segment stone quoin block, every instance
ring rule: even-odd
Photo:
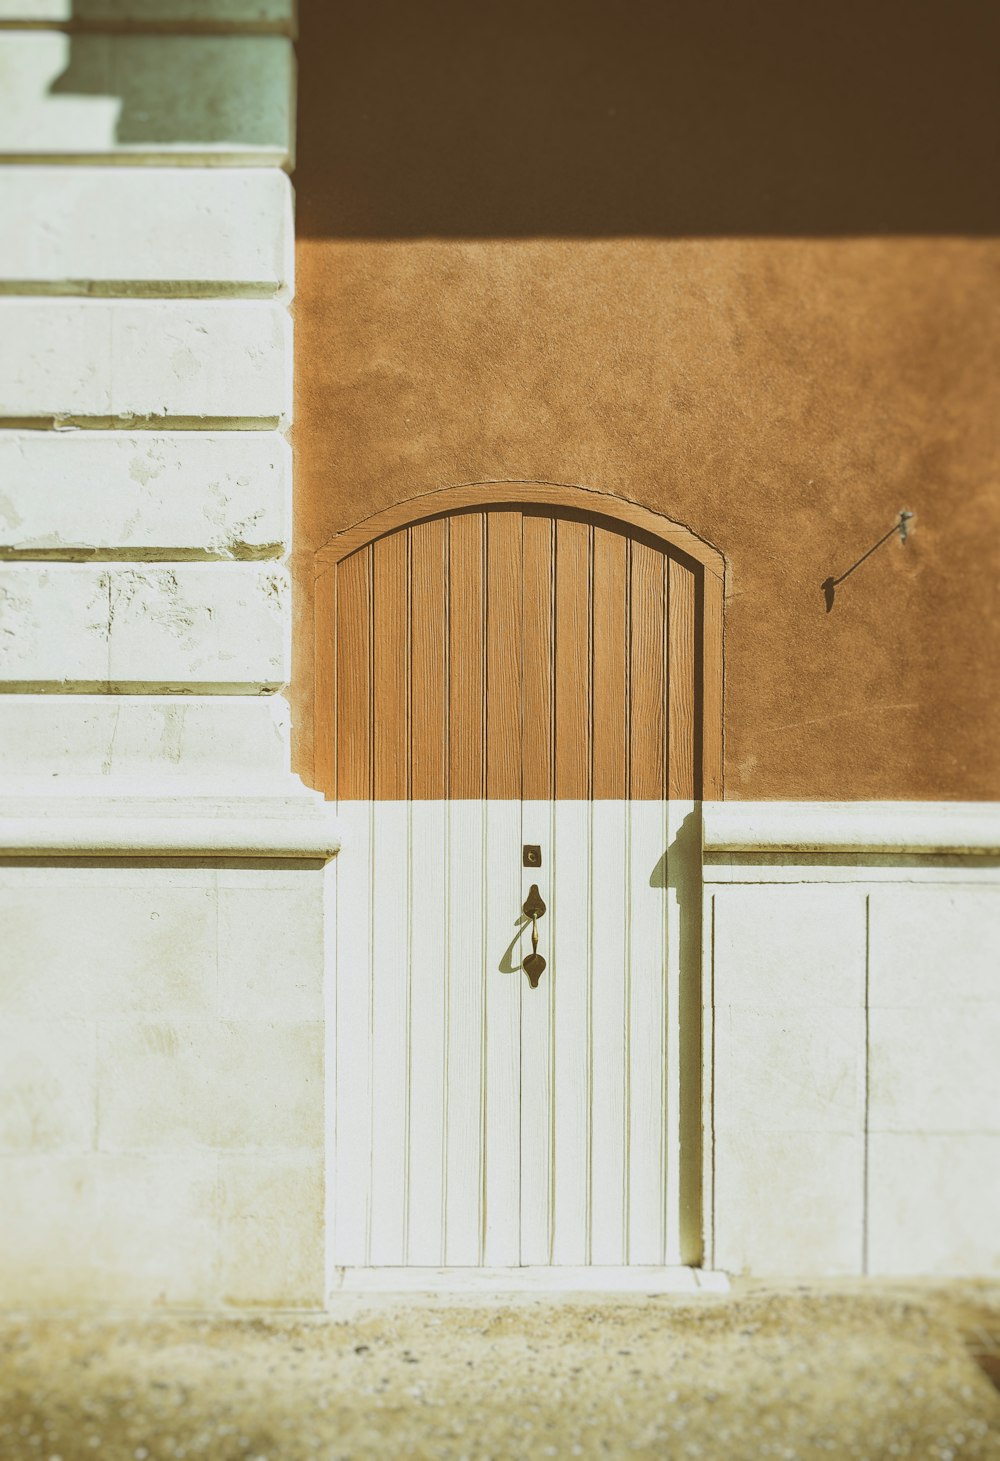
[[[715,1145],[715,1266],[734,1273],[748,1272],[756,1276],[823,1276],[856,1275],[862,1272],[864,1140],[859,1134],[750,1131],[716,1133]]]
[[[218,895],[218,1006],[223,1018],[259,1018],[285,1023],[324,1019],[323,967],[324,937],[324,906],[316,878],[300,876],[290,888],[259,887],[220,888]]]
[[[242,301],[180,302],[115,302],[90,300],[0,299],[0,418],[44,422],[83,418],[124,420],[134,417],[287,421],[291,411],[290,318],[280,304]]]
[[[103,1151],[137,1150],[185,1151],[192,1146],[243,1149],[313,1150],[322,1148],[324,1115],[322,1025],[318,1022],[280,1024],[249,1020],[222,1021],[189,1020],[102,1024],[98,1058],[98,1142]]]
[[[289,660],[288,583],[285,571],[274,566],[253,564],[180,564],[172,567],[0,564],[0,683],[17,689],[38,682],[49,688],[102,683],[142,687],[181,686],[251,690],[281,685],[287,679]]]
[[[716,1130],[792,1131],[858,1133],[864,1126],[865,1046],[864,1015],[862,1009],[826,1007],[812,1011],[795,1008],[783,1011],[759,1010],[733,1005],[716,1010],[714,1040],[715,1087],[714,1118]]]
[[[290,450],[286,441],[274,432],[226,432],[0,431],[0,551],[54,557],[135,556],[170,559],[174,555],[232,557],[280,556],[288,545],[290,509]]]
[[[991,1000],[946,1002],[937,999],[921,1008],[875,1007],[869,1013],[869,1062],[870,1073],[869,1122],[872,1132],[1000,1132],[1000,997]]]
[[[111,294],[290,295],[293,275],[292,187],[286,175],[275,169],[165,168],[12,165],[0,168],[0,214],[7,222],[0,234],[0,285],[22,293]]]
[[[214,1152],[190,1151],[179,1155],[146,1153],[69,1155],[45,1153],[34,1157],[7,1158],[3,1163],[4,1201],[0,1206],[0,1284],[9,1303],[116,1303],[145,1306],[156,1303],[201,1304],[214,1302],[218,1291],[218,1157]]]
[[[870,973],[870,998],[873,1006],[925,1008],[952,1001],[998,1000],[1000,991],[1000,887],[956,888],[943,885],[935,887],[883,887],[871,892]],[[996,1108],[1000,1125],[1000,1101]]]
[[[760,1009],[781,1010],[793,1008],[813,1009],[828,1005],[863,1008],[865,981],[865,898],[861,889],[806,885],[796,887],[745,885],[718,889],[715,896],[714,948],[715,952],[714,996],[717,1007],[731,1002]]]
[[[80,1019],[52,1018],[53,1004],[36,1019],[17,1018],[10,1013],[5,999],[5,1018],[0,1026],[0,1154],[22,1152],[89,1151],[95,1145],[96,1125],[95,1079],[96,1039],[93,1023]],[[0,991],[5,983],[2,966],[0,961]]]
[[[291,1306],[323,1303],[323,1166],[318,1156],[224,1153],[219,1158],[221,1297],[223,1301]]]
[[[179,1154],[133,1153],[101,1154],[88,1172],[92,1186],[91,1208],[96,1225],[88,1260],[91,1271],[90,1283],[98,1289],[105,1303],[199,1303],[204,1295],[216,1295],[218,1158],[212,1153],[191,1149]]]
[[[214,889],[169,886],[164,872],[141,887],[124,887],[107,876],[99,886],[25,887],[18,879],[0,887],[0,920],[6,932],[0,962],[0,979],[6,1011],[10,1016],[40,1018],[54,1010],[74,1019],[111,1017],[129,1013],[144,1017],[207,1016],[216,1010],[217,900]]]
[[[290,40],[277,36],[231,36],[67,34],[52,30],[0,30],[0,92],[5,100],[0,116],[0,158],[87,157],[136,159],[161,155],[285,165],[290,162],[293,131],[294,63]]]
[[[875,1276],[979,1276],[996,1274],[1000,1267],[1000,1133],[951,1133],[944,1134],[922,1133],[873,1133],[869,1139],[869,1272]]]
[[[290,713],[282,696],[68,695],[0,694],[0,778],[43,779],[55,788],[60,778],[99,777],[149,784],[209,780],[214,789],[286,775],[289,763]]]

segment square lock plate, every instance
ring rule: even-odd
[[[541,849],[539,845],[524,844],[523,849],[523,867],[536,868],[542,865]]]

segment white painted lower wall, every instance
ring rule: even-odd
[[[722,1269],[759,1275],[994,1275],[1000,1272],[1000,863],[1000,815],[995,805],[873,804],[729,805],[705,808],[705,992],[709,1088],[707,1123],[711,1139],[706,1184],[711,1196],[708,1255]]]
[[[334,1028],[324,974],[333,940],[337,873],[335,813],[290,782],[270,778],[269,798],[210,795],[210,778],[157,779],[161,806],[139,797],[140,780],[57,776],[58,795],[0,786],[5,829],[22,824],[0,853],[0,1295],[5,1303],[320,1307],[341,1288],[383,1282],[392,1275],[328,1270],[329,1215],[337,1203],[329,1133],[339,1118],[337,1072],[323,1057]],[[989,851],[997,820],[992,807],[912,812],[914,826],[945,850],[932,854],[856,848],[852,853],[720,847],[718,815],[706,807],[703,886],[680,891],[704,905],[704,1269],[761,1276],[997,1274],[1000,1270],[1000,869]],[[880,809],[799,807],[794,810],[813,843],[841,838]],[[472,1265],[471,1284],[513,1285],[512,1275]],[[427,1270],[398,1284],[455,1283],[455,1273]],[[965,814],[980,828],[974,840],[960,832]]]
[[[67,795],[0,796],[0,1301],[8,1305],[318,1306],[323,1302],[324,1095],[323,1076],[324,861],[337,849],[329,811],[290,777],[273,797],[221,798],[167,790],[157,804],[99,778]]]

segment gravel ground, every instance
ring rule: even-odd
[[[246,1317],[0,1315],[0,1459],[159,1461],[181,1457],[244,1461],[382,1457],[473,1458],[572,1457],[835,1458],[1000,1458],[1000,1395],[970,1356],[971,1335],[1000,1332],[1000,1288],[745,1291],[722,1297],[577,1298],[342,1300],[330,1315]]]

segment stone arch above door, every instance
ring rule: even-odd
[[[688,529],[635,503],[579,487],[539,482],[489,482],[446,488],[395,505],[343,531],[317,555],[316,629],[317,783],[328,795],[346,799],[400,800],[449,798],[714,799],[722,796],[722,555]]]

